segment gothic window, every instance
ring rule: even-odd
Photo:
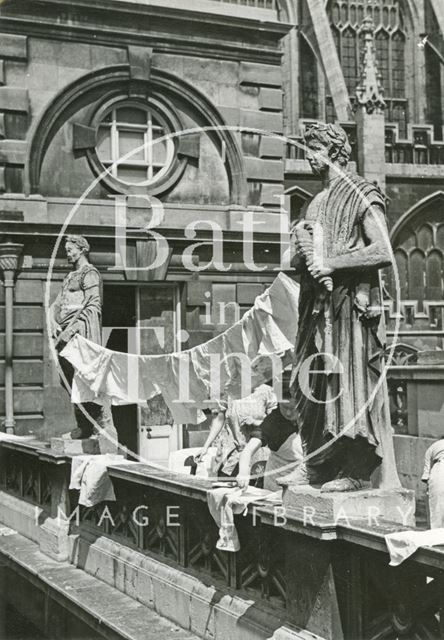
[[[401,299],[405,300],[418,301],[418,311],[422,311],[424,301],[434,302],[444,300],[444,223],[442,219],[442,209],[444,202],[444,196],[432,200],[428,205],[420,207],[399,229],[393,239],[395,256],[398,269]],[[397,294],[394,274],[392,272],[391,277],[390,292],[393,297]]]
[[[350,28],[348,28],[343,31],[341,39],[342,40],[341,47],[341,60],[344,76],[348,89],[352,94],[358,83],[358,62],[356,52],[356,33]]]
[[[316,59],[310,47],[305,38],[301,35],[300,40],[300,72],[301,76],[300,80],[301,88],[300,94],[301,98],[301,109],[303,117],[316,119],[318,116],[318,90],[317,63]]]
[[[402,98],[405,92],[405,36],[399,31],[393,34],[392,43],[392,95],[396,98]]]
[[[405,55],[406,37],[401,4],[400,0],[331,0],[329,4],[329,14],[333,33],[345,79],[349,92],[353,97],[358,82],[362,51],[361,42],[359,33],[364,17],[369,16],[373,19],[375,27],[375,37],[378,67],[381,74],[387,105],[386,118],[388,122],[395,122],[399,124],[401,136],[406,135],[408,115],[405,80]]]
[[[389,53],[390,45],[388,33],[384,30],[379,30],[376,34],[375,38],[378,69],[382,77],[382,83],[385,91],[389,94],[390,82],[390,66]]]

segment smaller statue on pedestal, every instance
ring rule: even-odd
[[[50,309],[51,326],[50,331],[55,343],[59,364],[62,372],[61,381],[66,390],[70,393],[74,374],[74,370],[70,363],[59,354],[74,335],[78,334],[96,343],[101,345],[101,325],[103,289],[100,273],[88,260],[90,248],[88,241],[81,235],[70,235],[66,237],[65,248],[68,261],[74,269],[64,278],[60,292]],[[110,441],[114,440],[117,447],[117,433],[114,426],[110,407],[88,402],[81,405],[74,405],[74,409],[77,426],[72,432],[62,437],[66,439],[81,440],[102,434]]]

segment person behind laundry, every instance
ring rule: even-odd
[[[292,470],[302,462],[303,456],[301,440],[294,422],[284,417],[281,407],[277,406],[258,424],[244,424],[243,431],[247,442],[240,454],[239,463],[239,472],[237,478],[238,487],[245,489],[251,483],[251,474],[250,470],[252,457],[260,447],[268,447],[271,451],[265,467],[264,478],[264,490],[277,491],[281,488],[276,481],[279,476]]]
[[[202,449],[196,458],[197,463],[201,461],[215,441],[219,439],[216,457],[218,464],[216,471],[217,477],[236,477],[239,473],[239,456],[246,443],[243,427],[247,425],[260,425],[267,415],[277,407],[278,403],[276,395],[271,387],[265,383],[257,387],[252,394],[242,399],[221,401],[217,408],[213,410],[213,418],[208,437]],[[256,476],[255,485],[260,484],[260,470],[264,468],[264,461],[267,456],[267,452],[259,446],[249,460],[256,473],[250,474]],[[229,435],[229,440],[227,443],[227,433],[223,433],[224,427],[228,429]]]
[[[443,436],[428,448],[425,455],[425,461],[423,474],[421,480],[427,484],[430,520],[430,529],[440,528],[444,528],[444,438]]]

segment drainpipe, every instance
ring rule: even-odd
[[[0,273],[2,273],[5,292],[5,414],[4,427],[7,434],[14,434],[15,426],[13,398],[13,319],[14,293],[15,281],[21,266],[20,261],[20,257],[23,249],[23,245],[10,242],[0,243]]]

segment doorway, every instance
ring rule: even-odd
[[[104,346],[116,351],[141,355],[159,355],[179,350],[179,345],[176,337],[180,329],[180,318],[178,289],[176,285],[164,283],[135,286],[124,284],[104,284],[103,316]],[[143,461],[167,465],[169,454],[182,446],[182,426],[174,424],[167,406],[160,395],[147,401],[144,405],[113,406],[112,412],[120,443],[139,455]]]

